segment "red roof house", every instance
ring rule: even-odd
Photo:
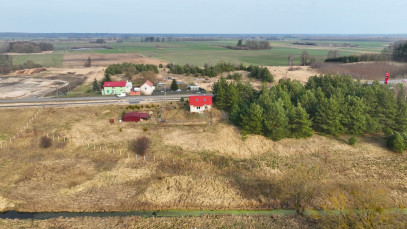
[[[104,82],[103,87],[125,87],[126,85],[126,81],[115,81],[111,82]]]
[[[126,91],[126,81],[115,81],[111,82],[104,82],[102,89],[102,95],[116,95],[127,92]]]
[[[126,113],[123,117],[123,121],[127,122],[132,121],[138,122],[139,121],[142,119],[143,119],[147,120],[149,116],[149,114],[147,113],[131,112]]]
[[[189,96],[190,113],[191,112],[204,112],[202,111],[207,110],[211,109],[212,103],[212,96]]]

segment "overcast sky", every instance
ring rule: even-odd
[[[275,34],[375,34],[406,34],[407,30],[405,14],[407,7],[407,0],[243,0],[0,0],[0,32],[26,32],[39,33],[48,32],[52,33],[65,32],[90,33],[98,32],[103,33],[208,33],[237,34],[252,33]]]

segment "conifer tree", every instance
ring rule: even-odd
[[[290,135],[289,126],[288,127],[289,122],[289,118],[288,118],[281,99],[278,99],[278,100],[272,103],[270,109],[269,109],[265,112],[264,119],[264,123],[265,135],[268,136],[274,140],[277,141],[287,137]]]
[[[263,108],[259,105],[256,103],[252,103],[249,108],[245,113],[241,114],[241,120],[243,132],[243,134],[263,134],[262,130],[263,128]]]
[[[99,91],[100,90],[99,85],[96,79],[96,77],[93,82],[92,87],[93,91]]]
[[[290,111],[290,113],[289,120],[290,118],[289,124],[291,132],[291,137],[297,138],[308,137],[309,137],[313,135],[313,131],[311,127],[311,120],[309,119],[309,115],[306,112],[304,108],[303,109],[300,103],[298,103],[297,107],[293,107]]]
[[[340,132],[342,128],[340,121],[341,119],[340,108],[335,99],[334,98],[326,99],[328,98],[323,98],[318,105],[314,120],[313,121],[313,125],[315,126],[316,130],[320,131],[324,133],[331,134],[337,136]]]
[[[358,97],[352,96],[348,96],[346,99],[346,104],[344,109],[342,110],[346,111],[343,113],[342,120],[342,124],[347,133],[353,135],[360,135],[360,134],[365,132],[366,128],[365,106],[363,100]]]
[[[241,121],[240,116],[241,111],[239,106],[235,103],[232,107],[230,112],[229,119],[233,124],[239,126]]]
[[[173,91],[177,91],[179,89],[177,81],[174,79],[173,78],[171,85],[170,84],[170,89]]]

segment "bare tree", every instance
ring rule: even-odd
[[[301,65],[304,66],[308,64],[309,54],[307,51],[303,51],[300,58],[301,58]]]
[[[328,53],[327,57],[328,59],[332,58],[336,58],[340,57],[340,54],[338,50],[329,50]]]
[[[288,58],[288,63],[291,68],[293,60],[293,55],[289,55]]]

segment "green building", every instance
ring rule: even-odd
[[[103,85],[102,91],[102,95],[117,95],[123,93],[125,93],[126,89],[125,91],[126,85],[126,81],[117,81],[113,82],[105,82]]]

